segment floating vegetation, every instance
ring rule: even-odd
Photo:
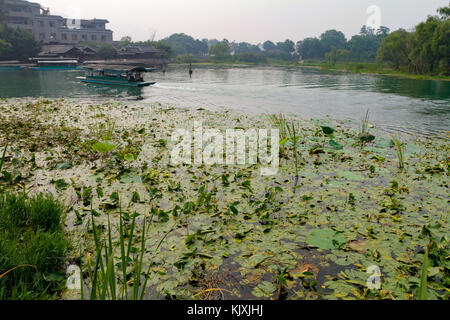
[[[8,192],[33,194],[50,193],[67,208],[64,231],[73,248],[64,257],[67,264],[74,264],[81,268],[84,299],[420,299],[448,299],[449,278],[448,203],[449,159],[448,132],[442,132],[440,137],[423,138],[404,136],[401,143],[370,126],[367,113],[360,128],[330,119],[309,121],[287,116],[252,116],[230,111],[217,113],[202,109],[180,109],[137,103],[111,103],[97,104],[67,100],[11,99],[0,102],[0,141],[1,159],[0,188]],[[280,166],[277,174],[265,177],[260,174],[261,163],[250,165],[173,165],[170,160],[173,148],[172,133],[179,128],[192,130],[194,121],[203,121],[203,127],[224,131],[231,128],[249,129],[276,128],[280,130]],[[367,286],[374,265],[380,269],[380,289]],[[35,275],[36,269],[24,267],[15,270],[0,278],[0,291],[5,292],[4,279],[20,271]],[[81,298],[81,292],[67,289],[62,292],[62,299]],[[28,261],[18,261],[0,268],[0,275]],[[105,118],[109,123],[102,127],[97,124]],[[46,274],[47,280],[58,276]]]

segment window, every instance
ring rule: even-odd
[[[87,40],[87,35],[85,34],[82,35],[82,40]]]
[[[45,33],[40,33],[39,36],[40,41],[41,40],[45,40]]]
[[[62,40],[67,40],[67,34],[63,33],[62,35],[61,33]]]
[[[49,24],[50,27],[54,27],[54,22],[50,21]]]
[[[44,22],[43,21],[39,21],[39,25],[40,27],[44,27]]]
[[[102,41],[106,41],[106,36],[104,35],[102,35],[101,38]]]
[[[57,39],[56,34],[57,33],[51,33],[50,38],[52,40],[56,40]]]
[[[78,40],[78,35],[76,34],[72,34],[72,40]]]
[[[91,38],[92,41],[96,41],[97,40],[97,36],[96,35],[92,35]]]

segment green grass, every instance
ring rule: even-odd
[[[0,195],[0,300],[7,299],[21,300],[50,299],[57,299],[60,291],[65,287],[63,264],[69,245],[62,228],[63,207],[50,196],[44,195],[39,195],[33,198],[29,198],[23,194],[4,193]]]
[[[323,62],[316,62],[312,63],[305,63],[300,66],[307,67],[312,67],[319,68],[326,71],[342,71],[354,73],[369,74],[377,74],[389,76],[408,78],[422,80],[443,80],[450,81],[450,76],[444,76],[431,74],[427,74],[421,75],[412,73],[407,70],[396,70],[391,67],[387,65],[381,65],[374,62],[353,62],[339,63],[335,65],[331,65]]]

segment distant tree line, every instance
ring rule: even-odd
[[[159,50],[160,57],[186,63],[207,59],[219,62],[241,62],[261,64],[273,61],[295,63],[301,60],[307,61],[325,61],[329,64],[333,65],[340,62],[377,62],[381,64],[390,64],[393,68],[421,74],[434,73],[449,75],[450,55],[449,47],[450,37],[450,5],[438,10],[439,16],[429,16],[426,22],[421,23],[411,32],[401,29],[390,33],[389,28],[383,26],[376,30],[366,26],[362,27],[359,34],[355,35],[348,40],[342,32],[337,30],[329,30],[323,33],[318,37],[310,37],[296,43],[288,39],[283,42],[275,43],[269,40],[256,45],[246,42],[229,42],[226,38],[221,41],[214,39],[196,39],[183,33],[178,33],[157,41],[133,42],[132,37],[124,37],[114,45],[107,44],[85,43],[96,48],[99,56],[105,59],[113,59],[118,57],[120,49],[129,44],[135,44],[152,45]],[[17,59],[25,59],[36,55],[41,50],[41,44],[35,40],[32,34],[27,31],[10,28],[0,23],[0,60]],[[1,5],[4,0],[0,0],[0,22],[4,20],[4,13]]]
[[[429,16],[426,22],[421,22],[412,33],[402,29],[393,32],[383,40],[378,51],[377,62],[391,64],[395,69],[408,71],[418,74],[431,74],[450,75],[450,6],[438,10],[439,16]]]

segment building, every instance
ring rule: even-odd
[[[149,44],[143,45],[137,45],[131,44],[122,48],[119,52],[119,56],[124,59],[152,59],[159,58],[159,51]]]
[[[44,45],[41,52],[36,59],[42,60],[43,59],[58,59],[67,58],[76,59],[80,61],[83,61],[89,58],[95,57],[97,53],[96,50],[88,46],[79,46],[59,44],[57,45]]]
[[[7,25],[14,28],[18,27],[29,31],[35,36],[36,40],[41,41],[46,44],[54,43],[55,44],[77,44],[81,42],[113,43],[113,32],[106,28],[106,24],[110,21],[103,19],[81,20],[67,19],[61,16],[50,14],[50,10],[37,3],[21,0],[4,0],[4,12]]]

